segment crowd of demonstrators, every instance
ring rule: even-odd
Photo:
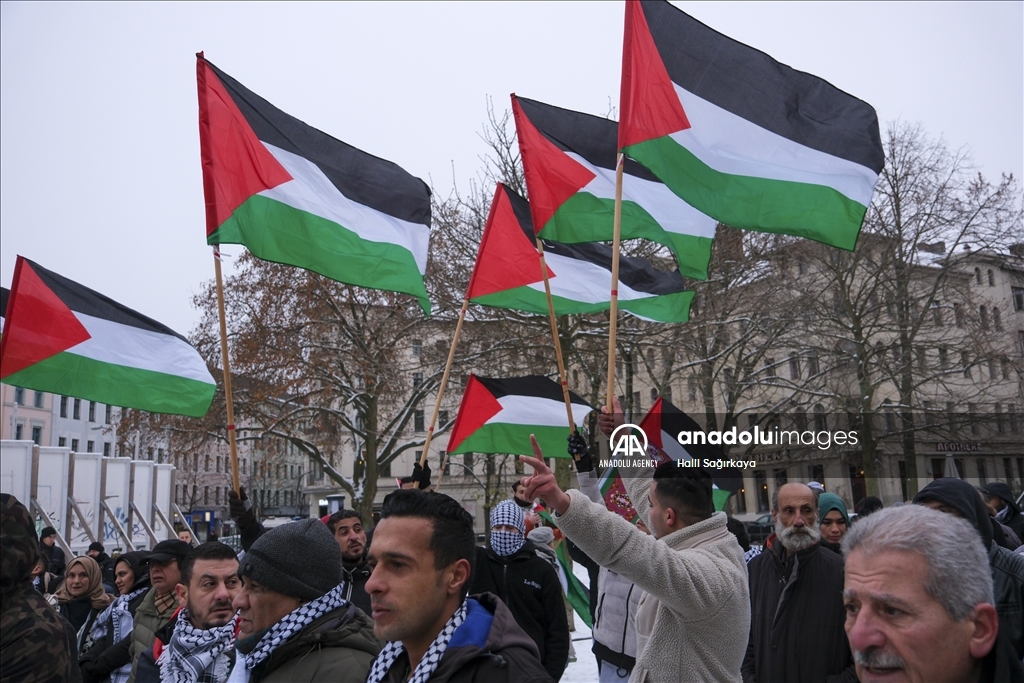
[[[239,610],[240,630],[236,647],[243,657],[249,683],[307,682],[317,680],[362,683],[379,648],[373,634],[373,624],[363,612],[345,600],[341,550],[326,526],[315,518],[287,524],[268,530],[256,540],[243,557],[239,571],[243,584],[232,604]]]
[[[839,496],[826,492],[817,495],[820,524],[821,546],[833,551],[841,555],[841,542],[850,526],[850,518],[845,504]]]
[[[187,555],[181,564],[181,581],[175,589],[179,607],[174,616],[157,632],[153,646],[140,657],[135,679],[137,683],[159,683],[162,679],[183,683],[226,683],[236,663],[235,643],[238,632],[238,622],[233,602],[241,587],[238,571],[239,563],[234,551],[227,545],[214,541],[199,545]]]
[[[648,535],[621,517],[592,502],[580,491],[562,491],[544,460],[539,446],[533,438],[534,457],[521,457],[535,472],[525,480],[528,497],[541,497],[555,512],[555,521],[561,531],[595,561],[634,582],[642,591],[636,614],[637,648],[636,662],[630,681],[738,680],[749,633],[749,597],[743,553],[734,536],[726,528],[726,514],[713,511],[712,477],[705,468],[678,468],[673,460],[642,476],[627,478],[627,489],[634,507],[652,533]],[[600,415],[600,429],[608,436],[621,422],[621,411]]]
[[[32,585],[32,571],[37,565],[41,550],[32,515],[14,496],[0,493],[0,681],[14,683],[75,683],[81,679],[77,665],[77,646],[72,628]]]
[[[347,509],[332,514],[328,519],[327,526],[341,549],[344,579],[346,586],[344,597],[368,615],[371,611],[369,596],[365,589],[365,585],[371,570],[366,560],[367,536],[362,520],[358,512]]]
[[[965,519],[957,519],[916,504],[885,509],[853,525],[842,542],[846,559],[843,597],[847,613],[845,629],[854,654],[857,675],[861,683],[901,680],[926,681],[933,683],[1024,681],[1019,652],[1015,653],[1002,630],[994,600],[992,577],[986,566],[988,554],[980,536]]]
[[[541,665],[537,645],[521,628],[506,605],[490,593],[469,596],[470,578],[477,558],[472,516],[455,500],[444,494],[414,490],[397,490],[386,497],[368,554],[374,572],[365,586],[371,597],[374,632],[385,643],[370,672],[366,683],[541,683],[553,680]]]
[[[994,524],[978,491],[968,483],[958,479],[942,478],[929,483],[914,497],[914,502],[960,518],[969,523],[976,532],[968,535],[979,537],[984,547],[993,587],[993,599],[988,601],[996,607],[999,619],[999,630],[1006,638],[1016,653],[1018,659],[1024,658],[1024,558],[997,544],[993,539]]]
[[[59,584],[65,577],[66,558],[61,547],[56,544],[57,532],[53,526],[48,526],[43,528],[39,534],[39,546],[40,554],[44,555],[48,561],[48,571],[55,575]]]
[[[58,613],[70,623],[76,634],[76,643],[80,652],[85,651],[91,644],[90,632],[96,619],[114,600],[114,596],[105,592],[99,566],[93,558],[86,556],[80,556],[72,559],[66,567],[66,578],[52,598]]]
[[[505,603],[519,625],[534,641],[540,654],[542,665],[554,681],[560,678],[568,662],[570,639],[561,583],[555,570],[549,563],[537,555],[532,544],[527,543],[523,508],[510,499],[498,503],[490,512],[490,542],[488,548],[476,547],[476,565],[470,587],[472,593],[493,593]]]
[[[845,612],[841,594],[843,587],[843,558],[820,544],[821,535],[818,512],[818,500],[813,489],[803,483],[787,483],[775,490],[772,500],[772,511],[776,530],[766,541],[764,551],[749,563],[750,627],[749,640],[742,668],[743,680],[747,683],[759,681],[786,681],[792,683],[809,683],[813,681],[856,681],[850,649],[844,631]]]
[[[81,651],[79,662],[84,683],[99,683],[109,679],[111,683],[126,683],[131,674],[130,636],[134,627],[134,615],[150,587],[148,568],[143,563],[149,551],[132,551],[118,556],[114,567],[115,585],[119,595],[96,619],[90,634],[91,645]]]

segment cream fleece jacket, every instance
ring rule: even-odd
[[[740,671],[749,636],[750,608],[747,571],[740,545],[726,527],[726,514],[719,512],[710,518],[656,540],[578,491],[570,490],[570,505],[565,513],[554,518],[561,531],[597,563],[628,578],[644,591],[637,613],[637,661],[629,683],[678,683],[682,681],[741,681]],[[647,521],[649,479],[637,478],[626,482],[635,508]]]

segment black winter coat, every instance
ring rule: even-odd
[[[372,572],[367,562],[364,560],[356,564],[343,563],[344,580],[346,584],[345,593],[345,598],[369,616],[373,615],[369,596],[365,589],[365,585]]]
[[[550,564],[536,555],[529,543],[509,557],[500,557],[491,550],[478,547],[470,593],[493,593],[505,603],[519,625],[536,643],[543,666],[554,681],[559,680],[568,662],[570,638],[559,577]]]
[[[857,680],[849,645],[845,632],[845,609],[842,596],[844,581],[843,559],[833,552],[817,545],[784,558],[781,544],[773,534],[767,541],[765,550],[748,564],[751,604],[751,633],[741,672],[744,683],[790,683],[853,682]]]
[[[470,609],[465,622],[457,629],[436,668],[428,683],[552,683],[552,679],[542,666],[535,644],[518,624],[506,605],[492,594],[471,595]],[[408,656],[403,652],[396,660],[385,676],[383,683],[405,683],[405,672],[408,667]]]

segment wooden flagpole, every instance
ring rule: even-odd
[[[570,431],[573,435],[577,431],[572,412],[571,401],[567,384],[567,377],[557,327],[557,322],[554,310],[549,278],[544,255],[543,241],[538,237],[536,241],[540,262],[541,270],[544,282],[548,308],[549,317],[563,397],[565,404]]]
[[[608,364],[607,375],[607,399],[606,403],[609,414],[613,411],[614,399],[615,360],[617,321],[617,313],[619,262],[622,194],[624,155],[620,152],[617,157],[616,172],[616,181],[613,226],[612,271],[610,306],[609,314],[610,318]]]
[[[462,327],[469,304],[468,295],[463,301],[443,375],[438,390],[436,401],[419,463],[422,468],[426,462],[441,403],[449,376]],[[443,475],[443,462],[439,478]]]
[[[218,310],[221,338],[221,346],[223,370],[223,377],[226,405],[227,423],[233,486],[236,492],[240,493],[240,482],[233,405],[226,324],[224,296],[220,253],[218,244],[213,246],[216,279],[216,284],[218,303]]]

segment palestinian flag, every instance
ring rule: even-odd
[[[593,628],[593,622],[590,611],[589,589],[574,575],[572,561],[567,548],[565,537],[556,540],[554,549],[558,565],[558,572],[564,595],[575,612],[589,628]],[[547,526],[557,530],[557,525],[548,511],[542,509],[537,512]]]
[[[512,103],[523,166],[530,197],[534,227],[541,237],[564,243],[594,242],[613,239],[613,224],[618,125],[614,121],[556,107],[513,95]],[[682,276],[705,280],[717,221],[695,209],[677,196],[651,172],[630,159],[625,161],[623,180],[621,239],[644,238],[666,246],[675,253]]]
[[[696,432],[704,431],[695,420],[663,398],[659,396],[639,425],[647,437],[649,446],[653,446],[666,459],[674,460],[687,459],[699,459],[703,465],[704,459],[718,460],[725,457],[720,447],[710,444],[695,444],[683,447],[678,440],[678,434],[683,431]],[[713,469],[713,493],[716,510],[722,510],[728,497],[740,489],[743,485],[742,472],[737,468]]]
[[[875,109],[821,79],[783,65],[762,52],[721,35],[663,0],[627,0],[620,102],[619,148],[648,168],[686,202],[723,223],[740,228],[805,237],[852,251],[884,160]]]
[[[7,384],[142,410],[199,417],[207,413],[215,393],[216,384],[201,356],[185,339],[163,325],[85,287],[18,256],[0,344],[0,380]]]
[[[470,375],[451,434],[447,449],[449,454],[474,452],[533,455],[529,434],[535,435],[546,457],[568,458],[567,439],[569,432],[565,405],[560,385],[546,377],[537,375],[502,379]],[[574,421],[579,426],[593,408],[577,395],[570,392]]]
[[[500,183],[496,189],[468,289],[469,301],[482,305],[545,314],[549,313],[529,205],[526,200]],[[567,245],[544,240],[544,253],[554,308],[557,315],[589,313],[609,310],[610,304],[612,250],[601,243]],[[622,257],[619,266],[619,307],[641,318],[661,322],[686,322],[694,292],[684,290],[684,281],[680,273],[659,271],[646,259]]]
[[[240,243],[260,259],[301,267],[341,282],[370,288],[407,293],[418,297],[426,314],[431,308],[423,280],[426,267],[430,219],[430,192],[426,184],[391,162],[374,157],[328,135],[279,110],[197,54],[200,137],[209,244]]]

